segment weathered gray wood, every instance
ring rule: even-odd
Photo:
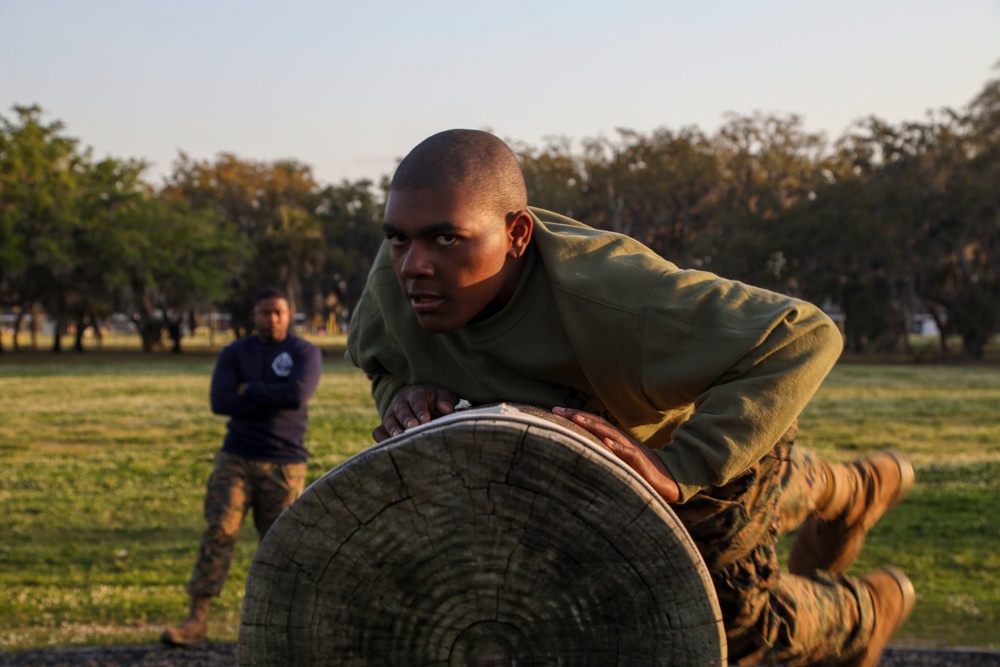
[[[248,578],[238,645],[238,664],[249,667],[336,665],[724,665],[725,640],[715,594],[700,556],[671,509],[642,479],[604,449],[597,440],[568,421],[527,406],[501,405],[463,411],[423,426],[360,453],[317,480],[274,524],[255,555]]]

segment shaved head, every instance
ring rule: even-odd
[[[391,182],[390,192],[395,191],[434,190],[462,191],[476,207],[502,216],[527,208],[527,193],[522,171],[515,155],[505,143],[490,133],[476,130],[454,129],[435,134],[418,144],[399,164]]]

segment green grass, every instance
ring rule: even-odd
[[[0,593],[0,649],[99,644],[129,644],[155,641],[164,623],[179,620],[186,607],[184,585],[192,566],[202,526],[201,504],[213,454],[221,444],[226,419],[209,413],[208,392],[214,354],[51,354],[0,355]],[[341,359],[342,348],[326,355],[321,384],[311,404],[309,482],[371,443],[370,434],[377,418],[364,377]],[[210,631],[213,638],[235,640],[245,578],[257,541],[250,521],[243,529],[227,587],[213,609]]]
[[[154,643],[164,624],[180,619],[186,607],[185,585],[202,527],[201,504],[212,457],[222,440],[225,419],[209,414],[206,397],[215,353],[207,351],[179,355],[126,353],[0,354],[0,610],[0,648]],[[800,442],[832,459],[847,460],[877,448],[892,447],[910,454],[917,468],[918,484],[908,499],[876,527],[854,571],[861,572],[892,562],[904,568],[918,587],[918,608],[895,641],[912,645],[1000,647],[996,632],[1000,615],[1000,511],[1000,366],[838,365],[802,417]],[[323,380],[311,406],[309,482],[369,444],[376,416],[364,377],[343,361],[335,344],[325,358]],[[228,583],[211,616],[210,636],[217,641],[236,640],[243,585],[257,540],[251,524],[243,529]]]
[[[850,364],[837,366],[803,415],[799,442],[834,460],[847,460],[876,449],[893,448],[909,454],[917,470],[917,484],[906,500],[876,526],[852,572],[859,573],[894,562],[913,579],[918,597],[916,611],[894,641],[914,645],[1000,647],[1000,550],[1000,411],[1000,366],[949,365],[931,366]]]

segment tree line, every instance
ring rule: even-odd
[[[730,114],[715,133],[691,127],[640,132],[620,128],[613,137],[548,139],[540,146],[510,141],[521,159],[532,204],[635,237],[680,267],[702,269],[812,301],[840,314],[849,351],[874,352],[905,349],[916,316],[930,317],[938,327],[941,352],[981,359],[987,343],[1000,327],[1000,81],[991,79],[966,107],[929,112],[924,120],[892,124],[874,116],[859,120],[834,141],[805,129],[800,115]],[[141,159],[95,158],[57,122],[46,123],[38,106],[16,106],[11,120],[0,115],[0,312],[12,313],[16,330],[27,315],[45,313],[59,330],[75,330],[74,348],[83,351],[83,332],[118,312],[129,315],[147,351],[169,342],[179,352],[184,329],[191,330],[203,312],[229,313],[236,335],[249,331],[250,297],[258,285],[276,284],[287,288],[295,311],[321,322],[346,319],[358,299],[379,242],[388,177],[329,185],[317,182],[309,166],[293,160],[258,162],[224,152],[209,160],[195,160],[181,152],[161,186],[154,188],[142,179],[147,166]],[[961,350],[948,349],[950,339],[961,339]]]
[[[259,162],[224,153],[211,160],[195,160],[181,152],[161,187],[153,188],[141,178],[148,165],[140,160],[112,158],[93,160],[91,151],[65,135],[62,122],[45,123],[38,106],[16,106],[14,119],[0,118],[0,311],[12,312],[15,334],[26,319],[36,326],[42,312],[58,331],[75,330],[74,349],[82,352],[84,332],[90,327],[99,335],[101,325],[114,313],[128,314],[147,352],[168,344],[179,352],[184,331],[193,329],[201,315],[214,311],[229,314],[236,335],[249,332],[252,295],[263,284],[285,286],[293,309],[327,321],[348,312],[360,295],[370,263],[380,241],[383,189],[366,180],[330,185],[319,185],[308,166],[292,160]],[[60,350],[61,335],[53,338],[53,350]]]

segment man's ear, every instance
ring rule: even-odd
[[[508,250],[508,256],[515,258],[521,257],[526,251],[530,243],[533,230],[533,220],[529,213],[525,210],[519,211],[507,214],[507,229],[510,246]]]

